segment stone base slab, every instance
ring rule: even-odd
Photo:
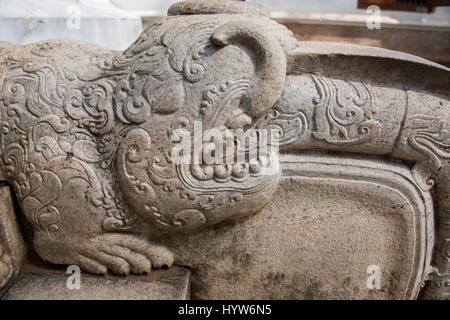
[[[16,281],[1,299],[7,300],[186,300],[190,299],[190,292],[191,274],[189,270],[185,268],[175,266],[167,270],[153,270],[150,274],[141,276],[131,275],[124,277],[108,275],[106,276],[98,276],[82,273],[80,277],[80,289],[69,289],[67,283],[74,285],[73,278],[68,279],[74,274],[66,273],[63,270],[51,270],[51,273],[45,274],[42,268],[34,267],[30,267],[23,276]]]

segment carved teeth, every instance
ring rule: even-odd
[[[217,178],[222,179],[229,177],[230,173],[230,167],[227,165],[219,165],[214,168],[214,174]]]
[[[249,172],[252,174],[256,174],[260,172],[261,170],[261,164],[256,160],[251,160],[249,164]]]
[[[259,157],[258,160],[252,160],[248,163],[222,164],[207,165],[205,166],[191,165],[191,171],[194,176],[198,179],[202,180],[206,180],[213,179],[219,182],[224,182],[229,180],[230,178],[237,181],[240,181],[247,178],[251,175],[256,175],[261,174],[264,168],[269,168],[270,164],[271,164],[267,157]]]

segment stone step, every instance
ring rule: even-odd
[[[106,276],[97,276],[88,274],[81,272],[79,289],[74,288],[74,277],[75,273],[67,273],[63,270],[52,270],[49,272],[42,269],[32,267],[27,269],[24,275],[15,282],[9,289],[2,298],[4,300],[189,300],[191,289],[191,274],[189,269],[176,266],[166,270],[153,270],[149,275],[130,275],[126,277],[108,275]]]

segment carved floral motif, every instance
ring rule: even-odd
[[[373,117],[378,108],[374,93],[370,85],[364,83],[354,82],[346,82],[322,76],[316,76],[312,76],[317,88],[318,96],[313,99],[313,103],[316,105],[314,115],[316,127],[314,134],[315,138],[321,140],[334,144],[358,144],[369,140],[379,133],[381,129],[381,123]]]
[[[425,190],[429,190],[434,184],[432,177],[442,165],[442,159],[450,159],[450,131],[444,121],[437,117],[429,115],[415,115],[408,118],[405,126],[408,131],[407,135],[409,144],[417,151],[424,155],[425,159],[418,162],[413,169],[413,173],[420,186]]]

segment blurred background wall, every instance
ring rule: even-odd
[[[272,17],[292,30],[299,41],[327,41],[344,42],[392,49],[417,55],[436,62],[450,66],[450,6],[432,7],[434,0],[257,0],[246,0],[261,3],[272,11]],[[177,0],[0,0],[0,39],[23,44],[51,38],[77,38],[97,43],[118,50],[124,50],[149,23],[165,15],[169,6]],[[380,12],[366,9],[371,3],[379,3]],[[379,28],[373,24],[375,16],[379,18]],[[450,1],[438,0],[439,4],[450,4]]]
[[[132,43],[143,30],[143,26],[141,17],[112,4],[107,0],[0,0],[0,40],[24,44],[55,38],[70,38],[90,41],[117,50],[123,50]]]

